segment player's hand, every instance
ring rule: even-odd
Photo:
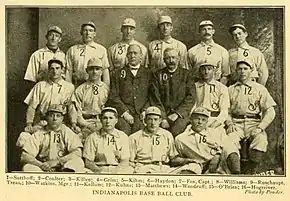
[[[51,168],[58,166],[60,163],[60,161],[58,160],[51,160],[46,162],[50,167]]]
[[[167,120],[165,119],[163,119],[161,123],[161,127],[165,129],[170,127],[170,126]]]
[[[169,114],[168,119],[169,119],[173,122],[177,120],[179,116],[177,116],[179,115],[175,113],[170,115]]]
[[[125,112],[123,116],[124,119],[130,124],[134,124],[134,119],[132,115],[127,112]]]
[[[262,130],[264,129],[259,128],[261,127],[256,127],[251,133],[252,135],[256,135],[264,131]]]
[[[76,132],[74,133],[79,134],[81,131],[80,127],[79,127],[74,123],[73,123],[71,128],[73,132]]]
[[[43,162],[45,163],[42,163],[40,167],[43,171],[48,172],[52,171],[52,169],[49,164],[48,162]]]
[[[209,127],[212,128],[216,128],[220,126],[221,125],[223,124],[219,122],[220,121],[214,120],[213,122],[209,124]]]
[[[34,133],[34,129],[31,123],[28,123],[25,128],[25,130],[24,128],[25,132],[32,133],[30,134]]]
[[[193,159],[189,158],[185,158],[185,164],[193,163],[197,162]]]
[[[214,156],[211,160],[209,164],[209,172],[211,173],[215,173],[218,167],[220,160],[220,155],[218,154]]]
[[[233,124],[230,125],[229,124],[226,130],[227,134],[232,133],[237,131],[237,129],[235,125]]]

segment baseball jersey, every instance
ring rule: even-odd
[[[75,90],[73,98],[73,102],[76,102],[77,106],[82,112],[82,114],[91,114],[93,115],[100,114],[102,109],[104,106],[107,100],[109,92],[109,87],[103,82],[98,83],[100,84],[95,84],[91,82],[87,81],[81,85]]]
[[[87,80],[88,76],[85,69],[86,69],[87,63],[91,58],[95,57],[99,58],[102,62],[102,66],[104,70],[105,69],[109,67],[109,65],[106,48],[101,45],[94,42],[88,45],[84,44],[82,44],[74,45],[68,49],[66,57],[67,67],[67,74],[66,78],[70,83],[73,79],[75,82]]]
[[[112,70],[120,69],[122,68],[126,65],[128,64],[127,57],[127,50],[129,46],[129,45],[136,44],[140,46],[141,47],[142,55],[143,55],[142,59],[142,63],[141,63],[144,67],[148,67],[148,53],[147,49],[144,45],[139,42],[135,40],[134,40],[129,43],[124,42],[122,41],[115,44],[108,49],[108,57],[111,71]]]
[[[66,81],[61,79],[61,80],[56,83],[57,82],[47,81],[41,81],[35,84],[35,85],[28,95],[24,101],[26,104],[37,110],[37,112],[40,112],[40,115],[45,115],[49,106],[55,104],[62,104],[67,105],[70,101],[74,91],[74,85]]]
[[[229,87],[230,107],[230,112],[231,114],[240,115],[248,115],[250,114],[255,115],[265,111],[269,108],[275,106],[276,104],[266,88],[262,85],[258,83],[251,81],[250,81],[245,84],[238,82],[235,84]]]
[[[170,39],[166,41],[162,40],[155,40],[149,43],[149,67],[154,71],[156,71],[165,67],[166,65],[163,58],[164,50],[167,48],[173,48],[177,50],[180,58],[179,66],[183,68],[188,69],[187,56],[187,47],[181,42],[173,38],[170,38]]]
[[[215,75],[215,79],[218,80],[222,77],[224,76],[228,76],[230,74],[229,61],[229,55],[226,49],[213,41],[209,44],[207,44],[202,41],[200,43],[193,47],[189,49],[188,54],[188,61],[189,65],[196,75],[199,75],[199,68],[200,64],[201,64],[208,60],[214,61],[217,65]]]
[[[140,130],[130,136],[129,135],[130,158],[130,162],[143,163],[148,164],[154,162],[161,162],[168,163],[170,159],[173,159],[177,154],[177,152],[174,144],[174,140],[172,134],[168,131],[162,128],[159,128],[156,134],[149,134],[144,130]]]
[[[52,160],[58,159],[70,153],[78,148],[82,148],[83,146],[78,136],[69,128],[62,123],[58,131],[51,131],[46,128],[42,128],[31,135],[31,139],[30,137],[25,143],[22,149],[32,156],[43,162],[47,161]]]
[[[258,78],[261,76],[264,76],[261,80],[267,81],[268,77],[268,73],[263,73],[266,71],[268,72],[268,68],[264,57],[261,51],[256,48],[251,46],[247,43],[245,43],[240,47],[236,47],[229,50],[229,61],[231,72],[232,72],[233,80],[236,81],[238,80],[236,73],[235,74],[236,70],[237,61],[242,60],[246,60],[251,61],[251,64],[253,64],[253,71],[251,77]]]
[[[188,117],[190,110],[193,106],[195,102],[196,96],[195,88],[193,79],[192,79],[188,70],[179,67],[173,72],[169,72],[168,68],[164,68],[159,70],[155,74],[154,80],[151,87],[152,93],[150,93],[150,100],[152,105],[156,105],[164,111],[165,115],[169,115],[172,113],[176,113],[183,117]]]
[[[178,152],[181,157],[195,159],[197,163],[202,163],[212,159],[214,155],[221,152],[223,145],[222,139],[222,135],[220,132],[219,134],[217,129],[207,128],[201,131],[202,132],[197,132],[193,131],[190,127],[190,129],[187,129],[182,133],[175,138],[175,142],[176,148]]]
[[[114,129],[114,130],[111,134],[107,133],[103,130],[97,133],[94,133],[88,136],[84,145],[83,156],[83,157],[95,162],[97,166],[98,165],[117,165],[122,161],[129,161],[129,143],[128,136],[123,132],[117,129]]]
[[[195,107],[203,107],[207,109],[208,111],[213,112],[217,112],[221,113],[217,116],[217,118],[222,124],[228,117],[228,110],[230,106],[229,96],[228,89],[226,86],[219,82],[215,80],[211,80],[209,83],[201,81],[195,83],[196,89],[196,103]]]
[[[29,81],[36,82],[41,81],[46,79],[48,74],[48,61],[52,59],[56,59],[62,61],[65,67],[65,53],[60,50],[59,48],[54,52],[47,47],[45,47],[36,51],[31,55],[27,68],[24,79]]]

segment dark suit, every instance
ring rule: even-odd
[[[152,84],[150,96],[150,100],[151,104],[157,106],[161,109],[163,114],[163,119],[174,113],[177,113],[179,117],[175,122],[169,122],[171,126],[170,130],[174,136],[175,136],[182,132],[185,128],[189,120],[189,114],[196,100],[196,93],[194,81],[191,75],[188,70],[181,68],[177,68],[175,72],[171,73],[168,70],[168,68],[164,68],[154,73],[154,80]]]
[[[112,74],[112,78],[111,89],[108,100],[107,105],[116,108],[120,116],[127,111],[134,117],[134,124],[132,125],[128,124],[123,118],[119,118],[119,121],[116,127],[121,130],[125,132],[129,135],[137,131],[141,128],[143,124],[140,120],[140,115],[149,105],[149,96],[148,98],[149,91],[149,87],[152,80],[153,75],[149,68],[142,67],[141,65],[135,77],[132,73],[129,66],[125,66],[125,67],[116,71]]]

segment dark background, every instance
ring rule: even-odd
[[[267,153],[263,162],[261,171],[272,169],[278,166],[278,158],[276,155],[276,145],[278,136],[283,132],[284,112],[284,58],[284,11],[282,7],[278,8],[258,8],[253,7],[249,8],[197,8],[193,7],[189,8],[157,7],[89,7],[75,8],[71,7],[57,8],[28,8],[6,7],[6,67],[7,111],[6,115],[7,127],[6,141],[7,147],[7,171],[19,170],[20,166],[19,161],[19,150],[17,150],[15,144],[18,136],[25,126],[25,118],[26,106],[23,101],[33,85],[23,79],[30,55],[39,48],[45,46],[45,36],[47,28],[52,25],[60,26],[64,33],[60,47],[65,53],[69,47],[79,42],[81,38],[79,33],[81,24],[88,21],[93,21],[97,27],[97,36],[95,41],[103,45],[107,48],[121,38],[120,27],[121,23],[125,18],[132,17],[137,21],[136,39],[147,46],[150,41],[158,37],[156,22],[159,15],[170,15],[173,21],[174,28],[173,35],[176,39],[181,40],[189,49],[200,41],[198,34],[198,25],[202,20],[207,19],[211,20],[215,25],[216,32],[214,38],[216,43],[220,44],[227,49],[233,47],[233,42],[228,32],[228,28],[235,23],[242,23],[247,27],[249,34],[248,40],[249,44],[258,48],[263,52],[269,69],[269,78],[266,86],[273,97],[277,104],[276,111],[277,115],[274,121],[267,130],[269,144]]]

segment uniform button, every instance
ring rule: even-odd
[[[133,98],[136,99],[136,97]]]

